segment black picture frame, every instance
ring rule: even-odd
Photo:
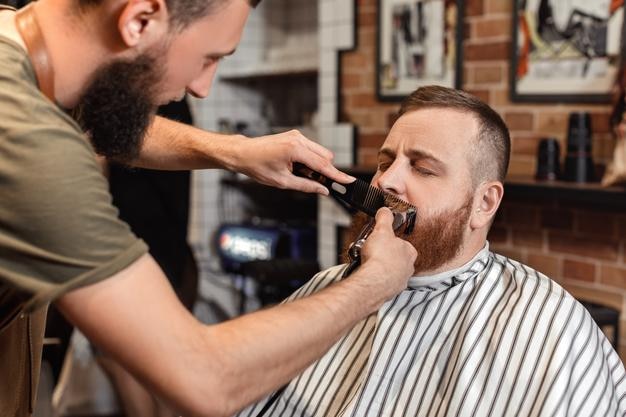
[[[583,10],[575,7],[564,12],[564,3],[559,4],[558,17],[549,0],[513,0],[511,61],[509,78],[511,102],[554,103],[610,103],[612,90],[623,54],[623,41],[625,26],[624,18],[626,2],[614,10],[610,9],[612,2],[587,1],[585,7],[594,8],[601,4],[608,4],[608,17],[593,12],[589,9]]]
[[[376,91],[378,100],[384,102],[397,102],[402,100],[413,91],[423,85],[434,84],[457,88],[462,88],[462,76],[464,0],[378,0],[376,71]],[[393,19],[400,19],[396,24],[404,24],[404,43],[407,36],[415,37],[419,40],[411,42],[411,46],[405,46],[404,55],[409,48],[416,50],[421,54],[414,54],[412,62],[400,57],[399,49],[396,45],[396,57],[391,57],[394,42],[402,42],[401,38],[393,39],[392,27],[394,24]],[[439,44],[444,51],[439,51],[435,48],[427,48],[428,40],[424,40],[430,33],[434,33],[435,45]],[[438,26],[432,25],[433,19],[425,20],[424,16],[430,13],[443,17]],[[430,60],[431,66],[436,69],[428,75],[428,53],[434,54],[436,58]],[[406,25],[407,16],[411,22],[408,34]],[[429,23],[435,30],[429,31]],[[443,7],[443,16],[441,14],[441,7]],[[425,5],[430,8],[425,10]],[[442,74],[438,78],[437,73]]]

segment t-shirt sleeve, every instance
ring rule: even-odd
[[[129,227],[118,218],[117,210],[112,204],[107,183],[95,158],[95,154],[87,140],[77,129],[72,121],[50,103],[47,107],[28,98],[14,102],[18,109],[0,111],[5,116],[0,131],[0,233],[0,284],[29,295],[28,309],[34,309],[73,289],[100,281],[120,271],[147,252],[147,246],[132,233]],[[37,115],[27,120],[23,114]]]

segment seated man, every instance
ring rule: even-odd
[[[414,231],[408,238],[418,250],[415,273],[407,289],[382,307],[378,313],[359,323],[321,358],[271,399],[267,398],[238,414],[243,417],[270,416],[359,416],[613,416],[626,414],[626,373],[618,355],[582,305],[550,278],[512,259],[490,252],[486,236],[501,200],[510,151],[509,133],[501,118],[491,108],[465,92],[439,87],[422,87],[405,99],[398,118],[380,151],[378,169],[372,184],[415,205],[419,213]],[[340,279],[345,265],[324,270],[291,297],[300,299]]]

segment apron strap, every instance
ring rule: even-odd
[[[16,22],[17,28],[25,43],[38,80],[39,87],[43,94],[54,103],[54,81],[52,69],[46,48],[45,42],[35,15],[33,4],[33,2],[16,12]]]

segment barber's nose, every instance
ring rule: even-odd
[[[407,172],[400,164],[394,163],[378,176],[373,184],[385,191],[405,199],[406,187],[405,187]]]
[[[188,85],[186,89],[188,93],[197,98],[204,98],[208,96],[217,68],[217,63],[210,66]]]

